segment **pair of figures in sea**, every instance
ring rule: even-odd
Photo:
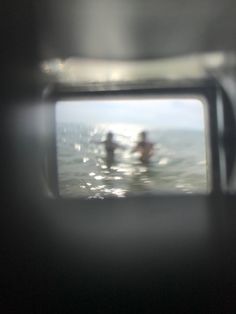
[[[147,164],[152,156],[154,152],[154,144],[148,140],[148,137],[147,132],[143,131],[139,134],[139,139],[135,146],[134,147],[131,152],[134,153],[136,152],[139,153],[139,159],[143,164]],[[115,151],[119,148],[123,148],[123,146],[118,144],[114,139],[114,135],[112,132],[108,132],[104,141],[100,142],[100,144],[103,144],[105,149],[106,155],[106,161],[108,165],[112,165],[114,163],[115,159]]]

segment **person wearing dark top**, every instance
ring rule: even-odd
[[[104,141],[98,142],[96,143],[99,144],[103,144],[105,149],[106,155],[106,163],[109,168],[114,162],[115,160],[115,152],[117,148],[122,148],[122,146],[115,142],[114,139],[114,135],[112,132],[108,132]]]
[[[113,140],[114,136],[112,132],[108,132],[106,138],[104,142],[103,140],[104,147],[105,145],[106,156],[107,160],[114,161],[115,154],[115,150],[120,146]]]

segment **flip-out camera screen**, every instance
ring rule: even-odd
[[[57,151],[57,162],[59,189],[60,196],[68,198],[94,198],[103,199],[109,197],[124,197],[143,194],[172,193],[198,193],[206,192],[208,188],[207,179],[206,132],[204,109],[205,105],[202,100],[194,97],[188,98],[125,99],[119,100],[112,99],[68,100],[58,101],[56,105]]]

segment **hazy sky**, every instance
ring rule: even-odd
[[[63,101],[57,102],[56,113],[58,122],[73,122],[86,124],[123,123],[129,123],[141,125],[150,129],[156,128],[179,129],[191,129],[202,130],[204,127],[204,112],[203,103],[198,99],[166,99],[127,100],[95,100]]]

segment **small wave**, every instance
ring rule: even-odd
[[[169,159],[167,158],[163,158],[157,163],[160,165],[167,165],[169,163]]]

